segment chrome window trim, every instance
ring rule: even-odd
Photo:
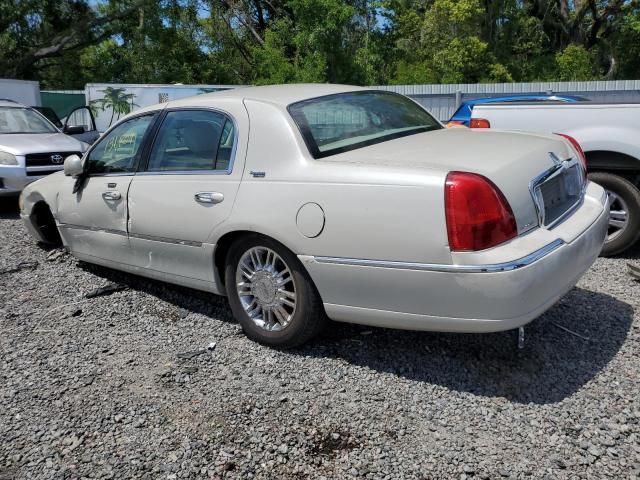
[[[130,176],[134,176],[136,172],[111,172],[113,173],[94,174],[90,174],[86,175],[86,178],[103,177],[113,177]]]
[[[144,171],[136,172],[136,176],[167,175],[230,175],[232,171],[226,170],[177,170],[173,171]]]
[[[530,194],[533,200],[537,215],[538,221],[538,226],[548,229],[551,229],[569,216],[583,204],[587,185],[586,174],[580,165],[583,174],[583,183],[579,199],[572,205],[561,215],[551,223],[545,224],[544,206],[537,194],[537,192],[542,184],[561,174],[566,170],[581,162],[575,156],[564,160],[559,159],[557,155],[552,152],[548,152],[553,163],[552,167],[546,170],[531,180],[528,186]]]
[[[566,243],[561,239],[557,239],[552,242],[525,256],[511,261],[492,264],[469,265],[459,264],[434,264],[377,260],[345,258],[319,256],[313,257],[316,262],[323,264],[333,264],[355,266],[411,270],[450,273],[492,273],[510,271],[516,270],[532,264],[550,254]]]
[[[162,112],[163,114],[154,136],[150,143],[149,157],[150,156],[163,124],[168,114],[172,112],[187,111],[208,111],[220,114],[232,122],[234,130],[233,146],[230,155],[229,165],[227,169],[221,170],[208,169],[202,170],[183,170],[161,171],[153,171],[147,170],[149,162],[149,158],[147,158],[143,169],[136,172],[137,175],[147,176],[152,175],[231,175],[235,162],[239,141],[239,134],[238,123],[232,114],[219,108],[202,106],[203,107],[175,107],[167,108]]]

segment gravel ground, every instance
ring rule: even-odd
[[[298,350],[279,351],[254,344],[243,336],[224,299],[85,264],[58,250],[44,251],[27,236],[11,202],[3,201],[0,229],[0,478],[259,478],[263,479],[432,478],[640,478],[640,315],[640,284],[626,275],[626,261],[640,262],[638,251],[622,259],[600,259],[571,293],[526,329],[526,349],[517,351],[515,331],[481,335],[418,333],[333,324],[320,339]],[[85,294],[116,281],[125,289],[86,299]]]

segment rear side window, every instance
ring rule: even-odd
[[[223,114],[216,112],[201,110],[185,110],[168,112],[159,130],[151,152],[147,170],[155,172],[186,171],[211,170],[222,171],[229,171],[231,163],[231,155],[234,144],[234,127],[232,121]]]
[[[298,126],[309,150],[314,158],[321,158],[406,136],[443,128],[429,113],[414,102],[404,96],[389,92],[373,91],[361,91],[320,97],[292,104],[288,108],[289,112]]]

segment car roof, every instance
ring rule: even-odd
[[[284,84],[282,85],[276,85],[249,87],[243,87],[198,95],[195,97],[189,97],[187,102],[182,103],[184,99],[180,99],[169,102],[170,106],[192,105],[195,98],[205,103],[208,101],[214,101],[220,99],[234,99],[243,100],[248,99],[271,103],[285,107],[295,102],[328,95],[358,91],[372,90],[368,88],[347,85],[329,84]]]

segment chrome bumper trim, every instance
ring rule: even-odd
[[[432,264],[375,260],[328,257],[319,256],[314,258],[316,262],[326,264],[334,264],[356,266],[386,268],[453,273],[489,273],[510,271],[525,267],[543,258],[562,246],[565,242],[561,239],[557,239],[552,242],[526,256],[512,261],[493,264],[473,265],[460,265]]]

